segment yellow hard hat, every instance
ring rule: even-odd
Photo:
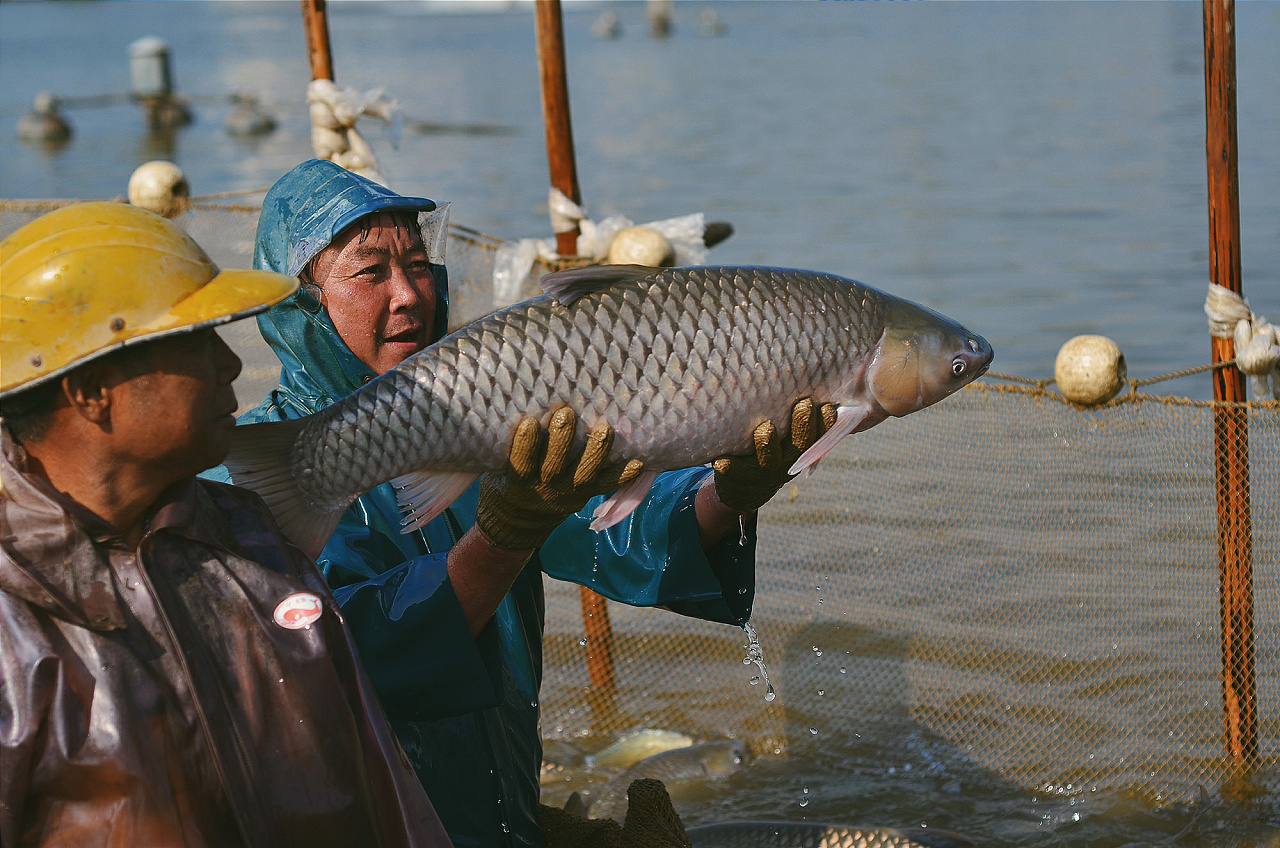
[[[86,361],[132,343],[228,322],[260,312],[295,292],[298,279],[273,272],[240,270],[220,271],[193,239],[176,224],[152,212],[116,202],[88,202],[68,206],[31,221],[0,243],[0,396],[34,385]]]

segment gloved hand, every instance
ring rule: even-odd
[[[611,426],[602,422],[592,429],[576,462],[571,457],[577,419],[573,410],[566,407],[553,413],[545,434],[535,418],[526,418],[518,425],[509,454],[508,468],[502,473],[487,472],[481,479],[481,492],[477,507],[477,524],[482,532],[499,547],[517,550],[537,548],[565,518],[581,509],[591,497],[617,489],[640,474],[644,463],[635,459],[624,464],[604,465],[615,435]]]
[[[836,407],[828,402],[816,408],[811,398],[805,398],[793,405],[790,431],[786,439],[782,439],[772,421],[762,422],[753,433],[755,455],[721,457],[714,462],[716,495],[724,506],[737,512],[746,513],[756,511],[791,479],[788,470],[805,450],[820,438],[836,422]]]

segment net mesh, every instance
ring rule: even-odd
[[[766,702],[756,668],[744,665],[744,632],[655,610],[609,604],[616,688],[611,695],[592,685],[578,588],[548,579],[542,731],[548,738],[611,734],[643,726],[749,739],[754,749],[784,753],[810,725],[825,723],[874,734],[874,723],[899,713],[1011,783],[1030,788],[1081,785],[1116,787],[1167,799],[1192,797],[1198,784],[1217,785],[1246,771],[1263,791],[1280,790],[1280,553],[1280,403],[1212,404],[1135,393],[1101,408],[1083,410],[1040,388],[997,385],[986,379],[937,406],[847,439],[808,477],[791,482],[761,513],[754,619],[777,698]],[[1248,473],[1229,478],[1221,497],[1252,510],[1244,557],[1226,565],[1252,571],[1253,642],[1236,635],[1241,670],[1256,666],[1256,697],[1237,711],[1224,710],[1218,472],[1215,462],[1215,423],[1231,415],[1246,426]],[[455,326],[490,310],[494,237],[454,227],[448,248]],[[206,206],[181,220],[223,267],[248,267],[257,210]],[[278,366],[249,321],[225,329],[247,366],[236,389],[247,408],[274,386]],[[51,208],[50,204],[0,202],[0,236]],[[1256,742],[1235,759],[1227,755],[1230,722],[1248,723],[1256,710]],[[1228,617],[1231,632],[1239,634],[1245,620]]]

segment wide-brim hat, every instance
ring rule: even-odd
[[[192,238],[175,223],[138,207],[110,201],[71,204],[34,220],[0,242],[0,396],[37,385],[87,361],[128,345],[228,322],[259,313],[293,293],[299,285],[296,277],[260,270],[220,270]]]

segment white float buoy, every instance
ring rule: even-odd
[[[675,252],[671,243],[663,234],[652,228],[643,226],[631,226],[619,231],[610,244],[607,260],[610,264],[634,264],[655,267],[669,267],[674,264]]]
[[[131,175],[128,186],[128,198],[131,204],[170,218],[175,217],[189,208],[190,187],[181,169],[170,161],[156,160],[141,165]]]
[[[1095,335],[1081,335],[1071,339],[1060,348],[1055,363],[1055,380],[1059,390],[1065,398],[1077,404],[1089,406],[1105,403],[1119,393],[1127,376],[1127,368],[1123,353],[1115,342],[1105,336]]]
[[[57,145],[70,139],[72,132],[70,125],[60,113],[61,98],[51,91],[42,91],[35,98],[32,110],[19,121],[17,128],[18,138],[23,141]]]

